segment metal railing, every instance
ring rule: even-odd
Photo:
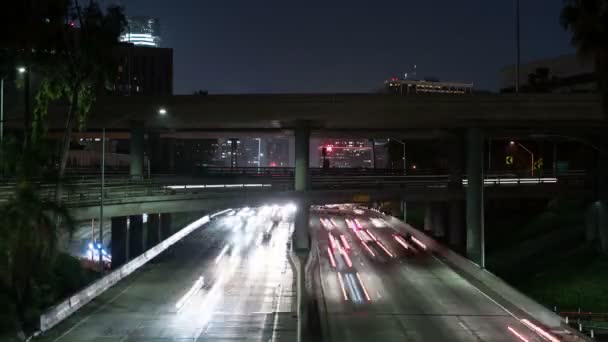
[[[293,191],[294,177],[292,168],[261,168],[261,174],[253,173],[255,168],[228,169],[236,173],[225,175],[220,173],[223,169],[215,169],[205,177],[182,177],[174,175],[157,175],[147,179],[133,180],[127,175],[106,175],[104,186],[104,199],[111,201],[123,198],[151,196],[162,196],[180,194],[195,194],[205,192],[248,191]],[[310,186],[311,190],[370,189],[389,189],[412,190],[446,188],[453,181],[448,174],[426,175],[398,175],[386,172],[352,169],[348,169],[326,173],[316,169],[310,169]],[[485,180],[485,186],[512,186],[542,184],[555,184],[561,187],[583,187],[588,185],[588,175],[583,172],[564,174],[557,177],[536,177],[516,178],[512,174],[488,175]],[[101,181],[98,174],[66,177],[61,200],[66,203],[87,203],[101,201]],[[57,185],[40,180],[37,185],[42,198],[54,199],[56,195]],[[6,182],[0,186],[0,202],[5,201],[14,194],[15,182]],[[467,186],[466,178],[461,181]]]

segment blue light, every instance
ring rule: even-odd
[[[88,249],[92,250],[93,248],[94,250],[94,247],[92,243],[89,243],[88,245]]]

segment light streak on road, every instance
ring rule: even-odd
[[[427,246],[416,238],[412,236],[411,238],[413,242],[414,242],[423,249],[426,250],[427,248]]]
[[[340,239],[342,243],[343,244],[345,249],[348,251],[350,251],[351,248],[347,241],[345,236],[344,235],[340,235]]]
[[[522,319],[521,322],[525,324],[528,327],[540,335],[547,340],[553,342],[559,342],[560,340],[551,335],[547,332],[538,326],[526,319]]]
[[[395,240],[402,246],[407,250],[409,250],[409,246],[407,244],[400,236],[396,235],[394,235]]]
[[[357,279],[358,279],[365,296],[367,300],[367,301],[371,301],[371,297],[370,297],[366,287],[363,282],[358,272],[356,274]]]
[[[330,217],[330,221],[335,229],[336,228],[337,228],[338,225],[337,224],[332,217],[331,219]]]
[[[218,256],[217,256],[215,260],[215,264],[218,264],[221,260],[225,254],[228,250],[229,249],[229,245],[226,245],[222,250]]]
[[[521,334],[513,328],[509,326],[508,325],[508,330],[515,336],[523,342],[529,342],[529,340],[527,339]]]
[[[373,257],[375,257],[375,253],[371,250],[365,241],[362,241],[362,244],[365,248],[370,254]]]
[[[338,281],[339,281],[343,296],[345,301],[348,301],[348,297],[347,293],[342,276],[340,272],[337,273],[338,277]]]
[[[378,241],[376,237],[372,234],[370,230],[366,230],[366,232],[374,241]]]
[[[373,226],[377,228],[381,228],[386,226],[385,221],[384,223],[381,219],[375,218],[371,218],[370,220]]]
[[[336,268],[336,263],[332,253],[332,251],[328,246],[327,250],[330,261],[331,264],[333,268]]]
[[[360,223],[357,219],[354,219],[354,223],[357,229],[362,229],[362,225]]]
[[[360,303],[362,302],[362,298],[353,276],[352,274],[345,274],[346,282],[352,294],[353,300],[356,303]]]
[[[346,225],[347,223],[348,228],[353,229],[351,230],[356,231],[356,229],[355,225],[353,221],[349,219],[345,219]]]
[[[337,244],[335,239],[331,233],[329,233],[330,245],[332,249],[336,249]]]
[[[394,256],[394,255],[382,242],[378,241],[376,241],[378,245],[382,248],[389,257],[393,258]]]
[[[349,268],[352,268],[352,262],[347,252],[338,245],[338,248],[339,252],[343,257],[346,263]]]
[[[194,283],[190,289],[177,301],[175,305],[176,309],[181,310],[181,309],[185,304],[188,300],[190,298],[200,291],[200,290],[204,284],[204,279],[201,275]]]

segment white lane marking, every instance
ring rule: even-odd
[[[134,280],[132,283],[107,302],[99,308],[79,321],[73,326],[58,337],[52,341],[56,342],[62,339],[69,334],[79,326],[85,322],[92,316],[104,309],[115,301],[123,294],[133,286],[137,283]]]
[[[283,288],[284,287],[279,284],[279,293],[277,302],[274,309],[274,313],[275,317],[274,318],[272,334],[271,341],[274,342],[276,341],[276,334],[279,318],[279,312],[281,299],[282,299]]]

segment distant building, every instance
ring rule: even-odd
[[[374,157],[372,153],[371,144],[368,139],[325,138],[318,140],[313,140],[311,139],[313,146],[317,146],[317,151],[314,151],[315,155],[311,162],[311,167],[323,167],[323,162],[322,149],[325,148],[327,153],[326,158],[329,162],[329,168],[372,168],[374,164],[373,159]],[[316,143],[318,141],[318,146]]]
[[[578,56],[573,54],[537,60],[526,63],[520,65],[520,91],[525,92],[577,93],[586,92],[595,92],[597,87],[594,77],[593,63],[584,63]],[[510,65],[500,70],[501,84],[501,92],[514,92],[516,79],[516,65]]]
[[[121,44],[115,51],[115,57],[117,61],[117,76],[112,89],[111,93],[116,95],[131,96],[141,95],[154,96],[165,96],[173,94],[173,50],[169,48],[156,48],[140,46],[136,46],[133,44]]]
[[[384,82],[385,86],[388,91],[395,94],[400,95],[431,94],[454,94],[458,95],[465,94],[471,94],[473,91],[473,83],[467,83],[445,82],[426,80],[420,80],[406,79],[392,78]]]
[[[131,43],[137,46],[156,47],[160,47],[161,41],[159,19],[155,18],[136,16],[136,17],[127,17],[127,27],[125,32],[119,38],[121,42]]]

